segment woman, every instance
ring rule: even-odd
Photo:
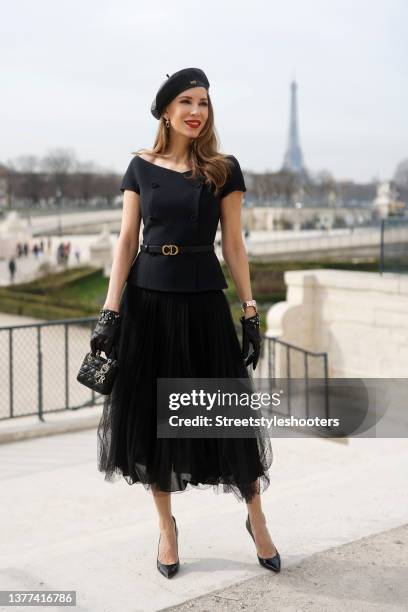
[[[280,557],[272,542],[261,506],[260,494],[269,486],[268,470],[272,461],[270,438],[221,440],[216,438],[167,439],[157,437],[156,379],[161,377],[248,378],[247,366],[256,367],[260,351],[259,316],[251,292],[248,262],[241,234],[241,214],[242,194],[246,189],[240,166],[236,158],[218,153],[207,77],[201,69],[188,68],[176,72],[160,86],[151,108],[152,115],[161,121],[153,149],[139,151],[131,161],[122,181],[121,190],[124,194],[121,230],[115,252],[106,300],[91,339],[91,348],[109,353],[115,343],[120,369],[111,393],[106,399],[98,431],[98,468],[111,481],[123,476],[129,484],[140,483],[153,494],[158,514],[160,534],[156,566],[165,577],[171,578],[179,569],[176,521],[171,512],[171,493],[213,486],[215,492],[233,492],[239,501],[245,500],[248,508],[246,527],[255,543],[259,561],[265,568],[280,571]],[[241,352],[229,305],[223,291],[228,286],[214,251],[214,241],[219,219],[222,232],[222,251],[243,305],[243,348]],[[143,242],[138,252],[141,217],[144,223]]]

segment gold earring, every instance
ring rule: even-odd
[[[170,127],[170,123],[169,119],[166,119],[166,127],[169,128]]]

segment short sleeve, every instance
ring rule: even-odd
[[[133,158],[130,162],[128,167],[121,181],[120,190],[122,193],[126,190],[130,190],[140,194],[140,188],[136,173],[136,169],[135,158]]]
[[[234,191],[246,191],[246,187],[242,171],[239,163],[237,159],[233,156],[229,154],[228,158],[232,159],[233,165],[230,176],[227,179],[221,191],[220,196],[222,198]]]

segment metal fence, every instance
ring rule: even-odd
[[[97,316],[0,327],[0,420],[36,415],[42,420],[44,414],[78,409],[103,403],[104,396],[84,386],[75,379],[85,355],[90,349],[89,343],[91,332],[97,322]],[[312,389],[312,376],[321,374],[327,383],[327,354],[309,351],[275,338],[263,336],[262,353],[259,369],[254,373],[267,379],[269,386],[273,388],[277,376],[287,379],[288,396],[287,413],[291,415],[293,406],[300,401],[308,415]],[[299,395],[299,385],[291,385],[295,378],[297,383],[301,377],[304,382],[304,389]],[[328,391],[325,398],[324,411],[328,414]]]
[[[275,337],[264,337],[263,371],[258,375],[262,376],[262,382],[267,384],[269,393],[279,389],[280,385],[284,382],[285,392],[279,409],[274,409],[272,413],[283,416],[289,416],[293,415],[306,417],[319,416],[329,418],[329,393],[328,356],[326,352],[314,352],[303,348]]]
[[[0,420],[8,419],[37,414],[41,421],[45,413],[58,412],[70,409],[76,409],[97,404],[103,402],[103,396],[84,386],[75,379],[85,355],[90,349],[90,336],[98,317],[79,318],[0,327]]]

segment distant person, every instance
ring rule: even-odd
[[[23,250],[25,257],[29,256],[28,255],[28,243],[26,243],[28,242],[24,243]]]
[[[69,243],[65,243],[63,246],[63,251],[64,263],[67,264],[69,259],[69,255],[70,247]]]
[[[76,247],[75,252],[74,254],[78,265],[79,263],[80,265],[80,260],[81,252],[79,247]]]
[[[32,250],[36,258],[38,258],[38,247],[37,243],[35,243],[33,248]]]
[[[10,282],[13,283],[14,283],[14,279],[16,271],[16,264],[14,256],[9,259],[8,265],[10,274]]]
[[[57,259],[57,264],[60,265],[63,263],[64,255],[64,248],[62,243],[60,243],[57,248],[57,253],[56,251]]]

